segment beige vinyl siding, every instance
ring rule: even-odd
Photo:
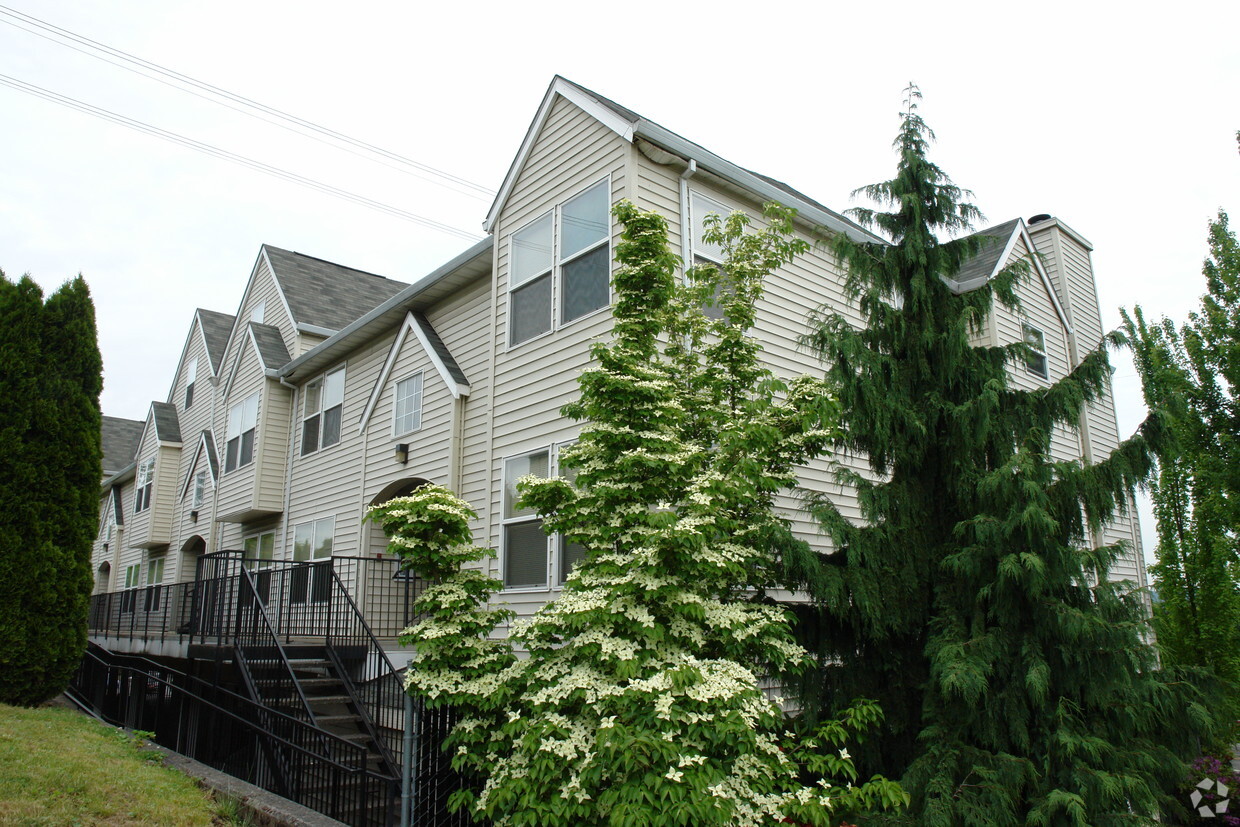
[[[306,383],[318,377],[309,376],[300,385],[292,411],[292,468],[290,480],[289,511],[285,524],[283,545],[286,556],[291,558],[294,529],[298,524],[335,516],[333,554],[355,556],[362,550],[360,535],[367,447],[367,437],[359,431],[361,418],[390,349],[392,338],[389,334],[350,354],[346,361],[330,365],[324,374],[345,366],[345,381],[340,443],[301,456]]]
[[[284,507],[284,491],[286,484],[288,465],[288,451],[293,392],[275,380],[267,379],[261,394],[255,448],[255,479],[256,483],[255,504],[257,508],[270,511],[282,511]]]
[[[442,485],[447,483],[449,467],[449,446],[452,424],[452,397],[416,335],[411,330],[405,337],[386,382],[378,391],[377,403],[367,427],[367,453],[366,488],[368,501],[389,485],[402,479],[420,478]],[[393,434],[395,386],[417,373],[422,375],[421,419],[419,428],[411,432]],[[409,446],[408,461],[403,465],[395,460],[395,447],[399,442]]]
[[[471,505],[479,515],[472,528],[480,541],[485,535],[490,484],[488,430],[491,416],[492,386],[490,371],[492,353],[491,342],[492,278],[480,279],[452,298],[431,309],[426,316],[470,383],[470,395],[458,403],[461,407],[460,439],[457,493]]]
[[[148,548],[168,544],[170,540],[177,479],[179,475],[180,446],[173,444],[161,444],[157,439],[152,415],[148,420],[146,430],[137,454],[138,466],[151,458],[155,458],[154,477],[149,507],[129,518],[133,525],[127,525],[127,546]],[[130,486],[129,495],[131,499],[127,513],[132,513],[136,488]]]
[[[553,332],[510,347],[508,343],[508,260],[511,234],[547,211],[609,176],[612,202],[625,197],[629,144],[573,105],[560,98],[554,104],[496,223],[498,254],[494,305],[496,358],[489,490],[491,514],[498,514],[501,506],[503,458],[572,438],[579,426],[560,417],[559,408],[575,396],[577,375],[588,360],[588,345],[597,337],[605,335],[612,325],[611,313],[604,309],[559,327],[557,311],[553,315]],[[535,600],[515,592],[509,600],[518,611],[525,611],[546,599],[546,590]],[[498,520],[492,519],[489,544],[498,549],[500,540]],[[618,238],[618,227],[613,225],[611,235],[612,251]]]
[[[180,552],[193,537],[200,536],[204,540],[208,553],[217,550],[213,544],[213,525],[211,518],[215,498],[216,484],[213,480],[205,453],[199,453],[199,443],[191,444],[187,442],[182,449],[182,455],[189,458],[184,477],[178,485],[176,505],[174,511],[174,539],[170,551]],[[167,582],[186,582],[194,579],[195,572],[180,553],[175,553],[168,559],[166,572]],[[194,479],[199,472],[206,472],[206,480],[203,501],[198,510],[198,517],[196,521],[190,516],[193,509]]]
[[[298,355],[298,337],[292,320],[286,311],[284,302],[264,255],[260,258],[237,313],[236,319],[220,370],[221,382],[226,382],[243,345],[248,339],[247,327],[250,321],[250,315],[260,302],[264,303],[264,324],[275,326],[279,329],[287,350],[291,354]]]
[[[225,473],[229,409],[255,392],[259,392],[258,411],[258,422],[263,423],[267,401],[266,384],[260,359],[255,351],[251,337],[247,334],[240,339],[242,345],[236,357],[237,367],[226,396],[221,398],[217,407],[215,431],[221,475],[215,513],[220,516],[246,511],[253,507],[256,477],[257,459],[263,449],[266,435],[256,428],[254,451],[255,461]]]
[[[679,251],[681,247],[680,214],[681,209],[680,194],[679,170],[671,166],[657,164],[639,152],[634,152],[637,189],[636,202],[641,208],[657,211],[668,220],[669,240],[673,250]]]
[[[200,534],[209,540],[210,506],[204,504],[197,523],[189,522],[189,499],[182,500],[180,494],[196,472],[192,465],[198,455],[202,431],[213,428],[219,387],[212,382],[210,361],[196,314],[191,327],[182,361],[178,368],[170,402],[177,408],[183,445],[177,471],[176,498],[170,542],[173,549],[178,549],[192,536]],[[188,362],[197,358],[197,369],[193,405],[188,409],[184,408]],[[166,573],[171,577],[173,564],[170,559]],[[222,432],[215,432],[217,446]],[[199,458],[200,462],[205,469],[205,458]]]
[[[1041,331],[1044,337],[1047,360],[1047,378],[1043,378],[1029,371],[1023,361],[1008,364],[1008,375],[1012,387],[1024,390],[1046,387],[1064,377],[1069,370],[1067,333],[1056,311],[1050,294],[1041,278],[1034,270],[1015,289],[1021,303],[1021,312],[1014,312],[995,302],[992,318],[995,322],[1000,343],[1007,344],[1024,340],[1022,324],[1026,321]],[[1018,239],[1006,264],[1028,259],[1030,252],[1022,239]]]

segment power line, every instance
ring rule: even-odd
[[[0,73],[0,84],[46,100],[186,147],[303,186],[443,232],[471,241],[476,241],[479,236],[405,210],[324,183],[136,120],[51,91]]]
[[[0,15],[16,19],[0,21],[49,41],[232,110],[374,161],[397,170],[483,200],[491,199],[493,191],[468,180],[253,100],[104,44],[11,8],[0,4]],[[306,130],[364,151],[364,155],[310,134]],[[67,39],[86,48],[80,48],[57,38]],[[380,159],[395,161],[404,166],[394,166]],[[110,60],[95,52],[101,52],[120,61]],[[32,30],[30,25],[49,33],[45,34]],[[185,87],[186,85],[207,93],[201,94]]]

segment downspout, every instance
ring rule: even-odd
[[[692,255],[692,228],[689,221],[689,179],[697,173],[697,164],[695,159],[690,158],[686,168],[679,177],[681,233],[681,256],[683,265],[682,272],[693,266]]]
[[[280,537],[285,561],[289,560],[288,547],[288,533],[290,512],[291,486],[294,457],[294,448],[297,426],[297,407],[299,403],[299,386],[289,382],[282,376],[276,376],[280,385],[290,389],[292,393],[292,399],[290,403],[289,430],[287,447],[286,476],[284,491],[281,537]]]

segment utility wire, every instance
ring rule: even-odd
[[[390,168],[427,180],[481,200],[489,200],[495,193],[476,183],[277,109],[154,63],[0,4],[0,15],[14,19],[0,21],[49,41],[232,110],[362,157],[367,157]],[[364,151],[360,153],[340,145],[340,142]],[[379,159],[395,161],[404,166],[395,166]],[[310,133],[315,133],[339,143],[333,143]],[[110,60],[97,52],[119,59]],[[34,30],[30,26],[43,30],[47,35]],[[63,40],[79,44],[83,49]]]
[[[236,164],[407,220],[420,225],[475,242],[480,236],[396,207],[312,179],[145,123],[83,102],[0,73],[0,84],[75,110],[157,137]]]

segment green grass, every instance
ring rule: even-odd
[[[64,707],[26,709],[0,704],[0,825],[173,825],[207,825],[228,823],[208,794],[186,775],[161,765],[158,753],[140,751],[131,736]]]

